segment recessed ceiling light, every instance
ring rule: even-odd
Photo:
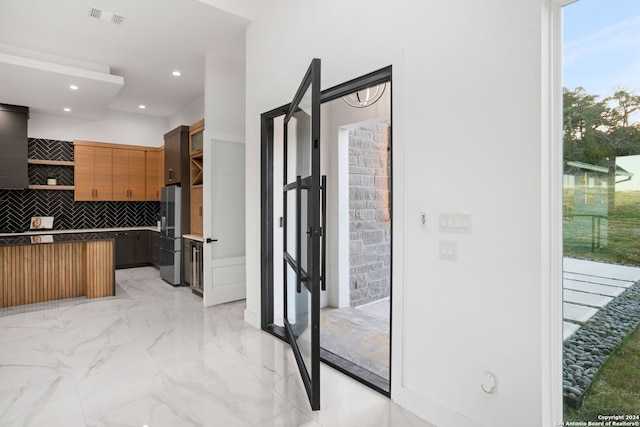
[[[177,70],[174,70],[172,73],[172,75],[177,77],[181,76],[181,72]]]
[[[70,112],[72,110],[69,108],[64,108],[65,113],[66,112]]]
[[[68,87],[72,90],[78,90],[78,86],[76,85],[71,85]]]
[[[141,104],[137,107],[140,109],[146,109],[146,106],[142,104]]]

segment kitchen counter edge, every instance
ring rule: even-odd
[[[160,228],[153,226],[142,226],[140,227],[130,227],[108,228],[84,229],[60,230],[35,230],[27,232],[17,233],[0,233],[0,237],[15,237],[22,236],[45,235],[68,234],[98,233],[107,232],[130,231],[136,231],[147,230],[156,232],[160,232]]]

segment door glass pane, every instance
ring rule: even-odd
[[[310,108],[311,92],[310,87],[303,97],[299,107],[293,115],[287,124],[288,153],[287,170],[287,178],[288,182],[294,182],[296,176],[306,177],[311,175],[311,157],[312,153],[311,146],[311,112]]]
[[[297,141],[295,137],[296,133],[296,122],[292,118],[286,125],[285,130],[287,134],[286,153],[286,183],[292,183],[296,181],[297,174],[299,176],[297,165]]]
[[[296,235],[297,231],[296,220],[296,205],[297,199],[295,190],[290,190],[285,193],[285,196],[287,201],[286,222],[286,251],[292,258],[296,259],[297,248],[296,243],[297,239]]]
[[[300,294],[296,292],[296,273],[289,265],[287,268],[287,286],[289,298],[288,299],[288,319],[292,329],[298,347],[303,360],[307,369],[311,368],[311,330],[309,327],[311,323],[311,294],[303,284]]]
[[[284,326],[284,319],[285,313],[283,304],[284,286],[284,275],[285,271],[283,261],[280,256],[283,252],[284,243],[283,226],[280,222],[284,218],[283,201],[285,194],[280,191],[283,183],[284,169],[284,115],[274,118],[273,125],[273,173],[272,178],[273,186],[273,215],[272,219],[273,233],[273,298],[274,324],[278,326]]]

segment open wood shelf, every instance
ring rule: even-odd
[[[201,157],[191,157],[190,178],[191,187],[199,185],[202,185],[203,181],[203,161]]]
[[[75,188],[74,186],[56,185],[29,185],[28,188],[34,190],[69,190],[73,191]]]
[[[27,162],[28,164],[45,165],[66,166],[74,166],[75,163],[73,161],[51,160],[32,159],[28,159]]]

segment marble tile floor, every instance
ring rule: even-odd
[[[205,309],[201,300],[185,288],[174,288],[162,281],[153,267],[116,271],[117,293],[115,297],[88,300],[81,298],[10,308],[0,310],[0,426],[44,426],[51,427],[100,426],[171,427],[198,426],[431,426],[385,397],[325,365],[321,369],[322,386],[321,411],[310,410],[291,350],[283,342],[243,321],[244,300]]]

